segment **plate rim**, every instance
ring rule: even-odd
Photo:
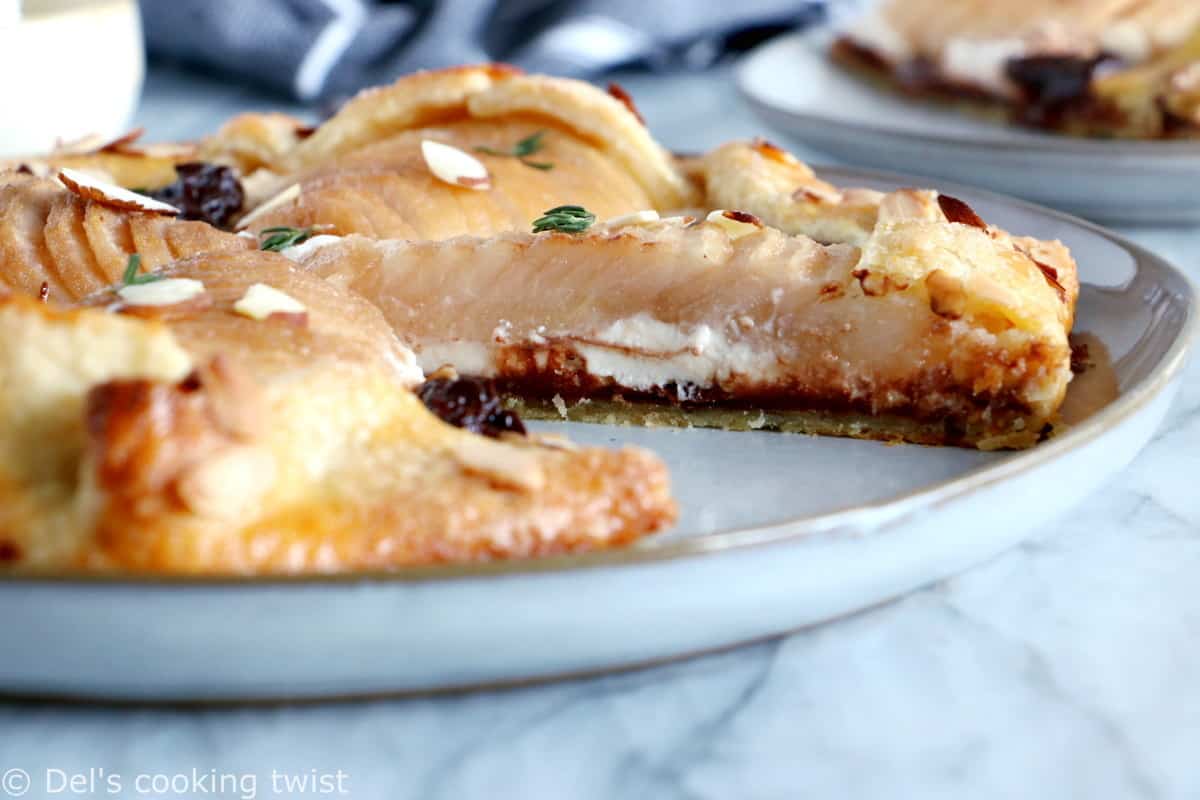
[[[1200,160],[1200,141],[1158,140],[1123,140],[1080,137],[1044,132],[1012,126],[1012,130],[1031,138],[1024,141],[1005,139],[989,131],[987,136],[956,136],[926,133],[837,119],[779,106],[759,96],[750,88],[748,74],[754,61],[765,58],[769,51],[786,48],[796,42],[808,48],[830,39],[835,29],[827,25],[820,26],[775,37],[753,49],[739,60],[735,68],[735,85],[740,96],[758,112],[783,116],[795,122],[829,130],[848,130],[863,134],[901,140],[910,145],[949,147],[975,153],[999,151],[1006,155],[1026,155],[1031,151],[1039,155],[1070,156],[1085,158],[1121,158],[1141,161],[1146,159],[1163,160],[1163,166],[1179,166],[1169,162],[1183,155]],[[860,81],[868,90],[887,95],[885,90]],[[945,109],[946,115],[961,119],[965,115]],[[935,104],[923,103],[926,109],[939,110]],[[1004,126],[993,124],[997,132],[1004,130]]]
[[[695,537],[654,541],[654,536],[629,547],[560,556],[480,562],[412,566],[338,573],[263,575],[227,573],[211,574],[72,573],[52,570],[0,575],[0,590],[18,585],[176,589],[211,587],[266,590],[279,587],[366,584],[415,584],[509,578],[516,576],[655,564],[785,544],[824,533],[855,528],[860,519],[912,505],[919,506],[870,528],[869,534],[882,534],[899,525],[914,512],[972,494],[1051,461],[1089,443],[1138,412],[1168,387],[1182,370],[1200,334],[1200,312],[1197,307],[1200,290],[1194,280],[1167,259],[1109,229],[1076,216],[1004,194],[943,180],[920,178],[929,185],[1038,214],[1080,228],[1123,249],[1135,260],[1135,275],[1147,268],[1159,270],[1179,281],[1185,314],[1177,335],[1151,372],[1098,412],[1064,434],[1006,459],[902,494],[840,510],[752,526],[726,529]],[[915,176],[881,170],[836,166],[813,166],[820,175],[833,177],[836,181],[875,180],[900,186],[911,185]]]

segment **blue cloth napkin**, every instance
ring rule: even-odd
[[[186,63],[242,81],[256,83],[305,101],[348,93],[416,69],[501,60],[532,71],[586,77],[618,67],[638,65],[654,69],[701,67],[779,31],[812,22],[821,15],[822,0],[534,0],[140,0],[150,56]]]

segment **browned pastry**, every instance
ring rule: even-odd
[[[408,389],[422,379],[409,350],[399,343],[376,309],[356,295],[295,267],[275,253],[239,251],[178,262],[153,281],[98,291],[79,307],[63,308],[14,294],[0,301],[0,536],[9,569],[213,573],[329,572],[572,552],[624,544],[671,523],[675,514],[663,465],[644,451],[581,449],[535,437],[486,438],[442,423]]]
[[[834,56],[843,62],[881,75],[906,92],[989,102],[1007,107],[1015,121],[1040,128],[1078,135],[1131,138],[1195,137],[1200,134],[1200,4],[1187,0],[965,0],[949,4],[934,0],[886,0],[879,8],[846,26],[834,45]]]
[[[346,104],[339,113],[305,137],[300,136],[295,125],[276,116],[241,115],[201,146],[203,158],[233,162],[243,170],[253,205],[266,205],[241,223],[254,231],[277,224],[298,227],[320,224],[335,234],[360,233],[382,238],[441,239],[468,233],[478,235],[523,228],[546,208],[568,202],[581,204],[606,217],[650,207],[677,208],[695,201],[693,189],[624,101],[582,82],[523,74],[510,67],[487,65],[413,74],[389,86],[367,90]],[[431,166],[426,141],[452,162],[449,173]],[[464,163],[479,174],[453,173],[454,165]],[[522,141],[534,148],[527,156],[514,155]],[[474,179],[473,192],[456,180]]]

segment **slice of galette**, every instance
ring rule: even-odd
[[[1038,128],[1079,135],[1132,138],[1191,138],[1200,135],[1200,5],[1191,0],[1140,0],[1136,2],[1095,2],[1091,0],[959,0],[951,5],[935,0],[888,0],[845,26],[833,45],[833,56],[840,62],[880,77],[907,93],[990,103],[1006,109],[1014,121]]]
[[[745,211],[715,210],[702,217],[663,217],[650,212],[580,227],[578,209],[557,210],[558,229],[430,242],[325,236],[284,252],[300,264],[363,295],[378,306],[427,371],[449,364],[460,373],[493,377],[524,412],[593,421],[768,429],[992,448],[1031,446],[1045,435],[1071,381],[1069,335],[1078,288],[1074,262],[1060,244],[1018,239],[984,223],[965,203],[933,192],[909,190],[879,196],[866,220],[862,194],[818,221],[825,232],[839,215],[854,243],[822,244],[801,233],[790,234]],[[809,227],[801,215],[789,227]]]
[[[111,190],[86,197],[27,176],[0,189],[0,237],[6,245],[0,263],[0,572],[315,573],[559,554],[619,546],[666,527],[676,516],[665,467],[645,450],[578,448],[566,441],[526,435],[514,415],[488,403],[479,386],[441,381],[423,384],[431,404],[451,404],[459,422],[487,435],[447,425],[412,390],[424,381],[421,369],[377,309],[360,296],[236,235],[159,215],[155,210],[112,205]],[[186,245],[211,251],[148,273],[139,259]]]

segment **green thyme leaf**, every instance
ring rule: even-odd
[[[529,167],[545,171],[554,168],[554,164],[549,162],[541,162],[531,161],[527,157],[541,151],[543,147],[543,138],[546,134],[546,130],[540,130],[518,141],[511,150],[506,152],[483,146],[473,148],[478,152],[500,157],[511,157],[516,158]]]
[[[519,141],[513,148],[512,155],[518,158],[523,158],[538,152],[542,149],[542,140],[546,132],[541,130]]]
[[[302,243],[312,237],[314,231],[313,227],[299,229],[286,226],[279,226],[262,229],[260,236],[267,236],[260,245],[260,250],[278,252]]]
[[[140,269],[141,258],[140,254],[134,253],[128,257],[126,269],[123,274],[122,281],[122,285],[129,285],[133,283]]]
[[[547,210],[542,216],[533,222],[533,232],[556,231],[570,233],[579,233],[584,231],[595,222],[596,216],[584,208],[576,205],[564,205]]]
[[[134,253],[128,257],[127,265],[122,276],[122,286],[145,284],[161,280],[164,276],[152,273],[139,274],[141,267],[141,258],[140,254]]]

